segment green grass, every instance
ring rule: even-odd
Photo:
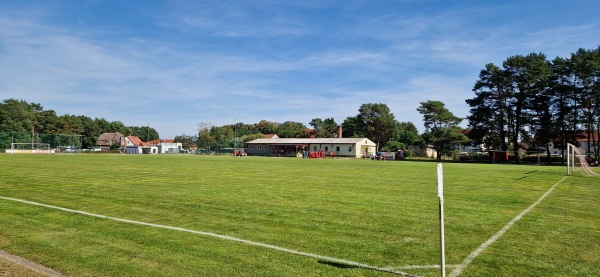
[[[312,160],[288,158],[178,156],[158,155],[0,155],[0,196],[10,197],[120,218],[219,234],[380,267],[439,264],[439,227],[435,177],[436,163],[357,160]],[[92,276],[387,276],[391,274],[357,267],[334,266],[316,259],[196,234],[123,223],[0,199],[0,249],[37,262],[69,275]],[[600,275],[600,219],[600,207],[595,199],[600,195],[600,180],[576,175],[566,179],[539,205],[524,217],[469,265],[460,276],[589,276]],[[460,264],[474,250],[535,201],[564,176],[566,168],[557,167],[446,163],[444,167],[445,178],[446,264]],[[408,273],[426,276],[439,276],[439,269],[398,269]]]

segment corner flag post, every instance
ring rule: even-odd
[[[440,265],[441,269],[441,277],[445,277],[445,253],[444,230],[444,222],[443,201],[444,203],[443,196],[443,173],[442,164],[440,163],[437,167],[437,192],[439,200],[439,206],[440,228],[440,257],[441,261]]]

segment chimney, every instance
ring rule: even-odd
[[[337,138],[340,138],[341,140],[342,136],[342,125],[338,125],[337,130]]]

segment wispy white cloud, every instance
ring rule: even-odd
[[[360,105],[366,103],[387,103],[399,121],[412,121],[421,129],[421,116],[415,111],[420,101],[439,100],[458,116],[465,116],[468,110],[464,100],[472,96],[471,89],[480,69],[488,62],[501,63],[507,56],[545,51],[549,58],[570,53],[580,47],[595,48],[600,27],[593,19],[549,24],[535,28],[527,26],[528,19],[514,12],[526,4],[518,2],[484,3],[469,5],[431,1],[349,2],[341,4],[324,1],[283,2],[279,1],[215,1],[204,2],[173,0],[167,1],[163,9],[149,7],[124,11],[136,24],[123,20],[99,27],[80,18],[83,22],[56,19],[69,15],[67,9],[59,5],[33,6],[30,13],[7,9],[0,13],[0,68],[6,69],[0,75],[0,92],[3,98],[19,98],[39,103],[58,112],[121,120],[130,125],[145,125],[149,122],[167,136],[195,132],[197,122],[206,121],[219,125],[233,123],[234,118],[246,123],[254,123],[260,120],[308,122],[312,119],[334,117],[338,122],[357,114]],[[78,7],[83,10],[95,8],[96,2]],[[109,20],[91,12],[95,20]]]
[[[285,8],[286,4],[279,2],[262,2],[258,4],[252,1],[222,1],[206,2],[201,4],[188,2],[174,1],[171,6],[172,16],[169,23],[164,22],[172,27],[187,29],[191,32],[197,31],[204,32],[214,36],[230,37],[235,38],[259,38],[300,36],[312,33],[310,25],[305,22],[296,19],[297,15]]]

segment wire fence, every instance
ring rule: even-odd
[[[10,149],[12,143],[44,143],[49,144],[51,149],[64,149],[77,150],[81,149],[82,145],[82,135],[52,134],[25,133],[7,132],[0,132],[0,149],[4,150],[6,149]]]

